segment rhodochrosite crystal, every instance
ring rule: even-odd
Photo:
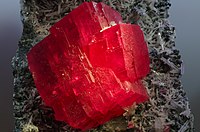
[[[30,50],[27,56],[28,60],[29,68],[32,73],[36,86],[44,102],[49,106],[53,108],[56,120],[64,121],[73,127],[85,130],[95,127],[106,122],[107,121],[124,113],[124,108],[130,106],[134,103],[140,103],[146,101],[148,98],[146,91],[140,80],[148,74],[149,70],[149,59],[147,46],[144,40],[143,33],[138,25],[124,24],[119,13],[103,3],[85,2],[66,16],[61,20],[52,26],[50,30],[50,34]]]

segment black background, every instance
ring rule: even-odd
[[[196,131],[200,131],[200,127],[198,125],[200,122],[200,113],[199,115],[200,107],[200,46],[200,0],[171,0],[172,6],[170,9],[170,21],[176,28],[177,37],[176,42],[176,47],[181,51],[183,62],[184,60],[185,73],[182,78],[183,85],[189,99],[192,111],[195,116],[195,125]],[[14,125],[12,100],[13,86],[13,81],[11,65],[11,59],[15,54],[17,47],[18,41],[22,33],[22,25],[20,15],[20,4],[19,0],[0,0],[0,131],[5,132],[9,132],[13,130]]]

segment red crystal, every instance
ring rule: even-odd
[[[102,3],[89,2],[85,2],[51,27],[49,35],[31,49],[27,55],[29,68],[32,73],[36,87],[44,102],[49,106],[53,108],[56,120],[64,121],[73,127],[84,130],[88,130],[106,122],[107,121],[124,113],[124,108],[136,103],[140,103],[149,99],[145,89],[140,80],[148,74],[149,70],[149,59],[147,46],[144,40],[143,33],[138,25],[123,24],[120,14],[108,6]]]

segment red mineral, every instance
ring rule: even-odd
[[[45,104],[53,108],[56,120],[64,121],[73,127],[83,130],[88,130],[104,123],[115,117],[122,115],[124,112],[124,108],[130,106],[134,103],[141,103],[148,100],[148,96],[144,86],[143,85],[140,80],[149,73],[149,59],[147,46],[143,36],[143,33],[138,25],[123,24],[119,13],[103,3],[85,2],[51,27],[49,35],[31,49],[27,55],[29,68],[33,76],[34,81],[38,91]]]

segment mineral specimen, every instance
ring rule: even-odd
[[[148,132],[149,131],[157,131],[188,132],[194,132],[193,121],[193,116],[189,106],[189,102],[180,80],[181,74],[183,70],[182,65],[181,56],[175,45],[175,27],[170,22],[168,18],[169,14],[170,0],[91,0],[97,2],[101,1],[120,12],[124,21],[128,23],[136,23],[140,26],[144,33],[145,38],[148,42],[148,46],[150,59],[150,64],[151,70],[147,77],[142,80],[147,89],[149,97],[149,101],[126,108],[126,113],[119,117],[109,121],[106,123],[94,129],[89,130],[89,132],[102,132],[125,131],[129,132],[136,131]],[[23,33],[18,45],[19,46],[15,56],[13,57],[12,64],[14,79],[14,88],[13,101],[14,109],[15,127],[14,132],[27,132],[27,125],[28,127],[28,131],[55,132],[80,132],[80,130],[74,129],[64,122],[56,120],[52,108],[45,105],[35,86],[32,76],[29,70],[26,56],[27,52],[36,44],[48,35],[51,26],[86,0],[52,0],[21,0],[21,13],[23,25]],[[115,25],[113,22],[111,25]]]
[[[27,56],[30,71],[31,71],[37,88],[42,98],[47,105],[53,108],[56,120],[64,121],[74,127],[85,130],[95,127],[108,121],[113,118],[123,114],[126,107],[131,106],[134,102],[139,103],[149,100],[144,85],[139,81],[149,73],[149,56],[147,46],[143,37],[143,33],[138,25],[123,24],[120,14],[103,3],[85,2],[61,20],[52,26],[50,30],[51,34],[49,35],[31,49]]]

